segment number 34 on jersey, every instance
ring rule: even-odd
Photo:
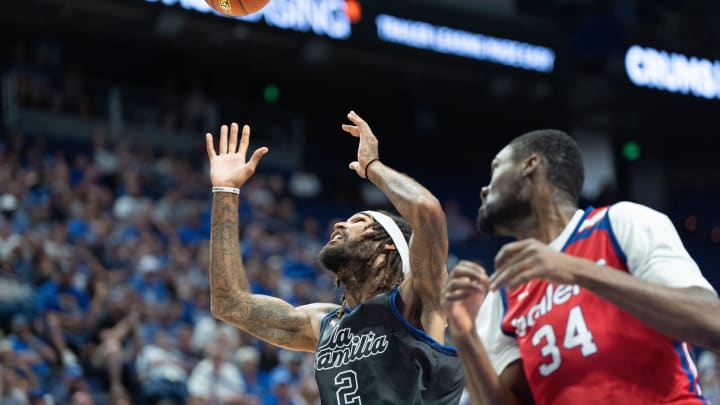
[[[579,350],[583,357],[587,357],[597,353],[598,349],[591,331],[588,327],[580,305],[573,306],[568,312],[567,319],[564,325],[564,334],[561,328],[562,322],[555,322],[555,324],[545,324],[536,328],[532,328],[538,323],[555,307],[561,306],[580,294],[580,288],[576,285],[560,285],[548,284],[540,301],[535,305],[529,308],[526,315],[512,319],[511,324],[518,337],[526,337],[529,328],[532,334],[530,340],[532,347],[538,349],[544,361],[538,366],[538,372],[543,376],[548,376],[557,370],[562,364],[562,349],[571,350]],[[558,342],[558,336],[564,336],[562,342]],[[522,300],[524,293],[520,293],[518,299]]]

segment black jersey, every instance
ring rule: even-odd
[[[381,404],[406,405],[432,404],[451,405],[458,403],[464,387],[462,368],[455,348],[442,345],[403,318],[396,305],[398,287],[391,292],[382,293],[351,310],[346,308],[346,312],[340,319],[334,310],[322,320],[315,362],[315,374],[323,405],[377,405]]]

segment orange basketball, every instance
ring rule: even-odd
[[[223,14],[233,16],[243,16],[257,12],[265,6],[270,0],[205,0],[207,4],[217,11]]]

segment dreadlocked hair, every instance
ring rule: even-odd
[[[386,271],[377,271],[376,278],[380,280],[377,290],[378,293],[390,291],[404,280],[404,274],[402,270],[402,260],[397,250],[386,252],[383,247],[387,244],[394,244],[391,237],[381,224],[373,219],[370,229],[366,234],[367,240],[377,242],[377,248],[367,261],[366,266],[371,269],[377,259],[381,254],[385,253],[385,260],[378,266],[378,269],[386,269]],[[410,223],[403,218],[383,210],[377,210],[389,217],[397,224],[408,244],[412,233],[412,229]],[[337,313],[338,318],[343,317],[347,303],[344,290],[341,296],[341,306]],[[342,284],[339,278],[335,278],[335,286],[339,288]]]

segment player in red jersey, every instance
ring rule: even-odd
[[[517,237],[517,241],[505,245],[495,258],[495,272],[489,279],[481,266],[463,260],[452,272],[443,293],[452,336],[465,368],[467,389],[476,404],[656,404],[706,404],[687,344],[720,349],[720,299],[687,252],[668,217],[640,204],[621,202],[607,207],[578,210],[578,199],[584,177],[581,155],[575,141],[562,131],[540,130],[523,134],[502,149],[493,160],[491,183],[482,189],[477,225],[485,233]]]

